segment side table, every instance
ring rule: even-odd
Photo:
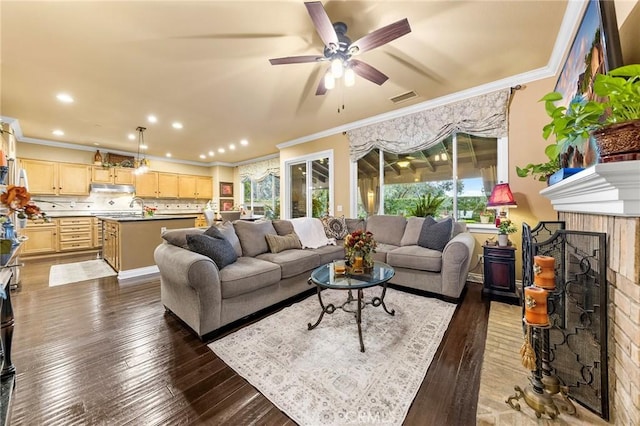
[[[515,304],[519,304],[520,298],[516,291],[515,280],[515,256],[516,248],[512,246],[493,246],[483,245],[484,271],[483,295],[496,296],[496,298]]]

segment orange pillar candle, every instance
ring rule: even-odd
[[[357,270],[359,270],[363,269],[363,257],[361,256],[356,256],[354,259],[354,263],[353,268]]]
[[[544,289],[533,286],[525,288],[525,296],[524,300],[525,306],[525,320],[531,325],[545,326],[549,324],[547,305],[547,298],[548,292]]]
[[[555,258],[550,256],[536,255],[534,258],[534,284],[538,287],[553,291],[555,288],[555,276],[554,272],[555,264]]]

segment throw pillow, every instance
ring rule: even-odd
[[[284,236],[270,234],[266,234],[265,237],[271,253],[277,253],[285,250],[292,249],[302,249],[302,245],[297,235],[295,232]]]
[[[190,234],[201,233],[204,231],[200,228],[184,228],[182,229],[171,229],[166,231],[161,234],[162,238],[171,244],[183,248],[188,249],[186,235]]]
[[[237,260],[237,256],[231,244],[224,238],[217,238],[202,234],[188,234],[186,237],[189,249],[194,252],[204,255],[212,259],[220,270]]]
[[[425,218],[418,240],[418,245],[427,248],[442,252],[452,236],[453,224],[453,219],[448,218],[438,222],[434,220],[431,216]]]
[[[271,234],[278,235],[271,221],[259,222],[252,222],[239,220],[234,223],[235,231],[239,239],[244,256],[253,257],[263,253],[267,253],[269,249],[264,235]]]
[[[273,226],[275,229],[278,235],[282,236],[287,235],[294,232],[294,230],[292,222],[288,220],[283,220],[277,219],[272,221]]]
[[[325,232],[326,236],[329,238],[344,239],[348,233],[346,222],[344,216],[337,217],[329,216],[321,218]]]
[[[241,257],[243,253],[238,236],[236,234],[234,226],[232,222],[227,221],[216,225],[217,228],[226,239],[230,242],[234,249],[238,257]]]

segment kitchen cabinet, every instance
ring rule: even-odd
[[[512,246],[488,246],[483,246],[484,272],[483,294],[497,296],[510,302],[517,304],[519,303],[519,297],[516,292],[515,279],[515,255],[516,249]]]
[[[213,195],[213,185],[212,178],[207,176],[179,175],[179,198],[206,199],[211,199]]]
[[[59,251],[66,251],[86,249],[90,249],[93,247],[92,236],[92,217],[74,217],[72,218],[62,218],[58,219],[59,242]]]
[[[156,172],[148,171],[148,172],[141,174],[135,176],[135,180],[136,196],[144,198],[153,198],[157,197],[158,193],[158,173]]]
[[[29,181],[29,192],[33,194],[52,195],[89,195],[90,166],[82,164],[52,162],[39,160],[21,159],[20,162],[21,167],[26,170]]]
[[[21,235],[26,236],[28,239],[22,243],[21,255],[31,255],[53,253],[57,251],[58,244],[57,227],[56,221],[40,223],[29,222],[27,226],[20,231]]]
[[[112,221],[103,221],[102,233],[103,237],[103,248],[102,252],[104,260],[112,266],[115,270],[119,270],[120,266],[120,257],[119,244],[120,234],[119,223]]]
[[[100,220],[94,217],[92,219],[92,244],[93,248],[101,248],[102,246],[102,224]]]
[[[91,182],[97,183],[118,184],[128,184],[133,185],[135,181],[134,168],[112,167],[92,166],[91,171],[92,171]]]
[[[160,198],[179,198],[179,183],[178,174],[172,173],[166,173],[158,172],[157,177],[157,196]]]

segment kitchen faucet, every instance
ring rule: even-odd
[[[144,200],[139,197],[135,196],[131,201],[129,207],[132,208],[137,200],[140,204],[141,208],[141,213],[144,218],[145,211],[144,206]]]

